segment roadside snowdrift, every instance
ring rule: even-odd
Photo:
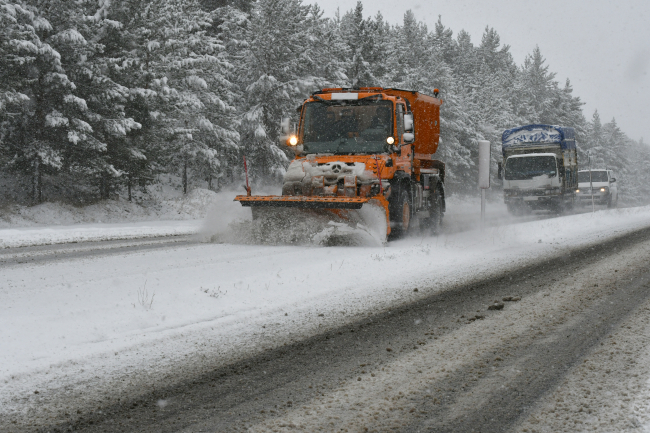
[[[185,196],[179,193],[175,194],[170,193],[154,195],[140,204],[123,200],[108,200],[82,207],[78,207],[64,203],[50,202],[30,207],[14,205],[0,208],[0,228],[38,227],[44,225],[65,225],[99,223],[120,223],[162,220],[192,220],[204,218],[209,207],[219,194],[209,190],[197,188],[191,191]]]

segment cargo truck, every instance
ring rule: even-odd
[[[561,212],[574,207],[577,184],[578,166],[574,128],[539,124],[533,124],[510,129],[503,132],[502,139],[503,162],[498,165],[498,177],[503,180],[504,201],[510,213],[517,214],[537,209]]]

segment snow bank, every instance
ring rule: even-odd
[[[211,203],[218,197],[217,193],[209,190],[197,188],[186,195],[173,195],[169,193],[153,195],[149,199],[140,203],[125,201],[108,200],[82,207],[78,207],[63,203],[49,202],[29,207],[16,205],[0,208],[0,228],[34,227],[45,225],[66,225],[96,223],[119,223],[161,220],[192,220],[204,218]]]
[[[196,234],[202,224],[202,220],[191,220],[189,221],[161,221],[126,223],[108,224],[99,223],[95,224],[80,224],[65,226],[34,227],[10,229],[0,229],[0,248],[22,247],[40,245],[45,245],[80,242],[129,239]]]

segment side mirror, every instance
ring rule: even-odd
[[[403,139],[405,143],[413,143],[415,138],[414,135],[414,133],[410,132],[405,132],[403,135]]]
[[[407,132],[413,132],[414,122],[413,115],[411,114],[405,114],[404,117],[404,130]]]
[[[503,178],[503,166],[502,162],[498,162],[497,165],[498,170],[497,173],[497,178],[500,180],[504,179]]]
[[[612,182],[616,182],[616,178],[611,178],[610,182],[611,181]]]

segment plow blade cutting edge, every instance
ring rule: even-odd
[[[382,197],[330,197],[296,196],[242,196],[234,198],[243,206],[252,208],[255,234],[262,243],[287,241],[291,243],[304,241],[307,237],[312,242],[329,245],[350,244],[384,243],[390,230],[388,222],[388,202]]]
[[[371,200],[371,198],[332,197],[315,197],[293,196],[238,196],[234,199],[246,207],[291,207],[311,209],[360,209],[363,205]]]

